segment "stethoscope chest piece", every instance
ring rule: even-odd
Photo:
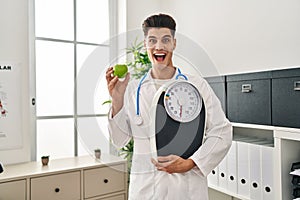
[[[140,94],[141,87],[143,83],[143,82],[147,76],[148,73],[146,73],[141,79],[138,85],[136,96],[136,115],[134,119],[134,123],[139,126],[143,124],[143,119],[140,114],[140,96],[139,98]],[[178,73],[175,78],[177,81],[180,77],[186,80],[186,82],[188,78],[183,74],[182,74],[180,69],[178,68],[177,67]]]
[[[142,125],[143,121],[142,117],[140,116],[142,115],[136,115],[134,119],[135,124],[138,125]]]

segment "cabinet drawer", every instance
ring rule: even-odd
[[[272,115],[273,125],[280,126],[289,127],[300,128],[300,76],[298,77],[280,78],[272,80]]]
[[[227,82],[227,107],[228,117],[230,121],[244,123],[251,123],[256,124],[271,125],[271,79],[264,80],[248,80],[232,82]]]
[[[47,200],[73,200],[80,199],[80,173],[79,171],[77,172],[73,172],[61,174],[44,176],[45,177],[32,178],[31,181],[31,200],[42,200],[40,199]]]
[[[121,165],[111,166],[93,169],[85,170],[84,173],[84,197],[86,198],[95,197],[101,195],[108,194],[113,192],[125,190],[125,172],[126,170],[124,165],[123,164]]]
[[[0,200],[25,200],[26,198],[26,181],[24,180],[20,180],[18,181],[14,181],[2,183],[0,183]]]
[[[122,195],[118,195],[110,197],[95,199],[98,200],[125,200],[125,194],[120,194]]]

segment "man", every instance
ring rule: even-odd
[[[109,130],[113,143],[118,147],[124,147],[133,137],[134,141],[134,151],[130,178],[129,199],[145,200],[148,199],[164,199],[177,200],[193,199],[208,200],[208,195],[207,176],[219,163],[224,157],[228,151],[231,145],[232,135],[232,127],[223,112],[219,101],[206,81],[202,78],[198,76],[187,75],[188,80],[196,86],[202,96],[204,102],[206,115],[205,126],[205,137],[201,146],[191,157],[184,159],[176,155],[172,155],[154,158],[150,140],[154,133],[149,133],[151,121],[151,115],[150,115],[152,99],[160,86],[174,79],[180,72],[178,68],[174,66],[172,60],[173,52],[176,47],[176,41],[175,36],[176,24],[173,18],[164,14],[159,14],[148,17],[143,24],[144,42],[152,67],[143,80],[129,82],[130,75],[127,74],[125,80],[121,81],[116,77],[113,76],[113,67],[108,68],[106,74],[107,84],[112,100],[112,106],[109,115]],[[136,104],[137,94],[139,98],[139,104],[138,109]],[[139,115],[141,117],[140,121],[136,119]]]

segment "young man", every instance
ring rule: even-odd
[[[193,199],[208,200],[208,195],[207,176],[219,163],[224,157],[228,151],[231,145],[232,135],[232,127],[223,112],[219,101],[206,81],[199,76],[186,75],[189,81],[195,85],[199,91],[204,101],[206,117],[205,124],[205,137],[201,146],[191,157],[184,159],[179,156],[175,155],[153,158],[153,149],[151,149],[150,138],[153,133],[149,133],[150,115],[152,99],[160,86],[174,79],[181,72],[173,64],[172,60],[173,52],[176,47],[176,41],[175,36],[176,24],[173,18],[164,14],[159,14],[148,17],[143,24],[144,37],[144,42],[152,67],[143,80],[133,81],[129,82],[129,73],[123,82],[113,75],[113,67],[108,68],[106,74],[107,84],[112,100],[112,105],[109,116],[109,130],[112,141],[118,147],[124,147],[133,137],[134,141],[134,151],[130,178],[129,199],[139,200],[168,199],[176,200]],[[137,95],[139,95],[139,103],[138,114],[136,103]],[[137,120],[137,115],[141,115],[141,119]]]

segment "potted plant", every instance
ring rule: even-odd
[[[100,159],[101,155],[101,149],[98,148],[94,150],[94,154],[96,159]]]
[[[41,159],[42,165],[44,166],[48,165],[49,160],[49,156],[42,156]]]

